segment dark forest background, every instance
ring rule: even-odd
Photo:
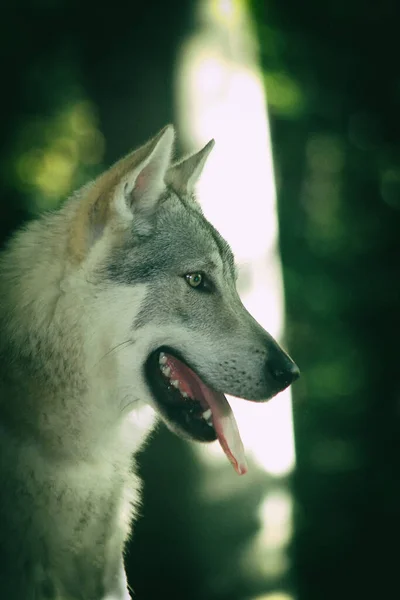
[[[399,41],[400,3],[383,0],[379,2],[295,0],[253,0],[249,4],[258,35],[268,97],[279,206],[280,242],[285,284],[288,346],[303,374],[293,391],[297,468],[291,482],[295,500],[295,526],[291,552],[291,567],[281,585],[298,600],[333,600],[398,597],[400,477],[400,379],[398,337],[400,330],[400,48]],[[65,179],[65,193],[82,182],[175,119],[174,72],[179,45],[195,26],[193,0],[151,2],[38,0],[14,2],[5,0],[0,11],[0,51],[2,76],[0,158],[0,231],[2,242],[17,226],[43,207],[37,193],[37,181],[47,187],[47,206],[56,201],[47,174],[54,171],[59,189]],[[143,514],[127,556],[128,571],[139,599],[244,600],[269,592],[268,581],[251,579],[236,565],[240,550],[258,528],[254,513],[264,490],[273,484],[266,476],[211,503],[201,494],[201,478],[190,447],[161,428],[140,459],[145,486]],[[44,159],[55,132],[58,144],[53,162]],[[78,128],[82,134],[78,147],[67,141]],[[59,114],[67,104],[76,108],[69,114]]]

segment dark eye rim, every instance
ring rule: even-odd
[[[187,273],[185,276],[186,280],[190,286],[195,288],[200,286],[202,285],[204,281],[204,277],[202,273],[200,272],[195,272],[191,273]],[[200,277],[200,280],[197,285],[191,278],[195,278],[196,277]],[[194,283],[194,285],[191,284]]]
[[[187,273],[183,276],[186,282],[191,289],[203,292],[209,292],[213,291],[214,287],[210,279],[206,276],[204,272],[198,271],[195,271]],[[194,275],[201,275],[201,282],[197,285],[190,285],[189,278]]]

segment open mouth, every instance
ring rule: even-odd
[[[171,429],[190,439],[202,442],[211,442],[218,439],[222,448],[238,474],[246,474],[247,468],[243,446],[235,419],[230,406],[224,394],[216,391],[209,387],[193,369],[188,365],[180,354],[174,350],[162,347],[151,354],[145,364],[146,379],[154,397],[158,410]]]

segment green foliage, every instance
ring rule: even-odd
[[[389,573],[396,560],[389,547],[389,531],[399,530],[399,518],[392,505],[400,502],[400,488],[397,475],[400,467],[399,390],[397,379],[400,283],[398,268],[400,253],[400,122],[398,118],[398,52],[396,44],[399,6],[387,1],[370,7],[356,0],[350,3],[268,2],[253,0],[251,4],[259,37],[269,106],[278,190],[281,247],[287,303],[287,336],[290,349],[301,369],[303,377],[294,389],[294,412],[298,465],[296,476],[297,515],[294,557],[298,572],[299,600],[383,597],[393,595],[398,585]]]
[[[22,125],[16,136],[10,162],[8,174],[12,184],[19,191],[24,193],[31,210],[40,211],[58,206],[60,202],[96,172],[93,167],[100,164],[104,151],[104,138],[99,130],[94,106],[90,101],[77,98],[74,102],[70,100],[69,104],[60,107],[54,114],[49,116],[35,117]]]

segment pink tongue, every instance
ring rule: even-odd
[[[204,411],[210,408],[212,413],[214,427],[217,434],[220,445],[237,473],[240,475],[247,473],[247,465],[242,441],[239,432],[236,421],[230,406],[224,394],[216,392],[205,385],[202,381],[190,368],[174,357],[167,355],[167,366],[171,369],[170,380],[178,379],[180,390],[187,393],[189,397],[200,402]]]

